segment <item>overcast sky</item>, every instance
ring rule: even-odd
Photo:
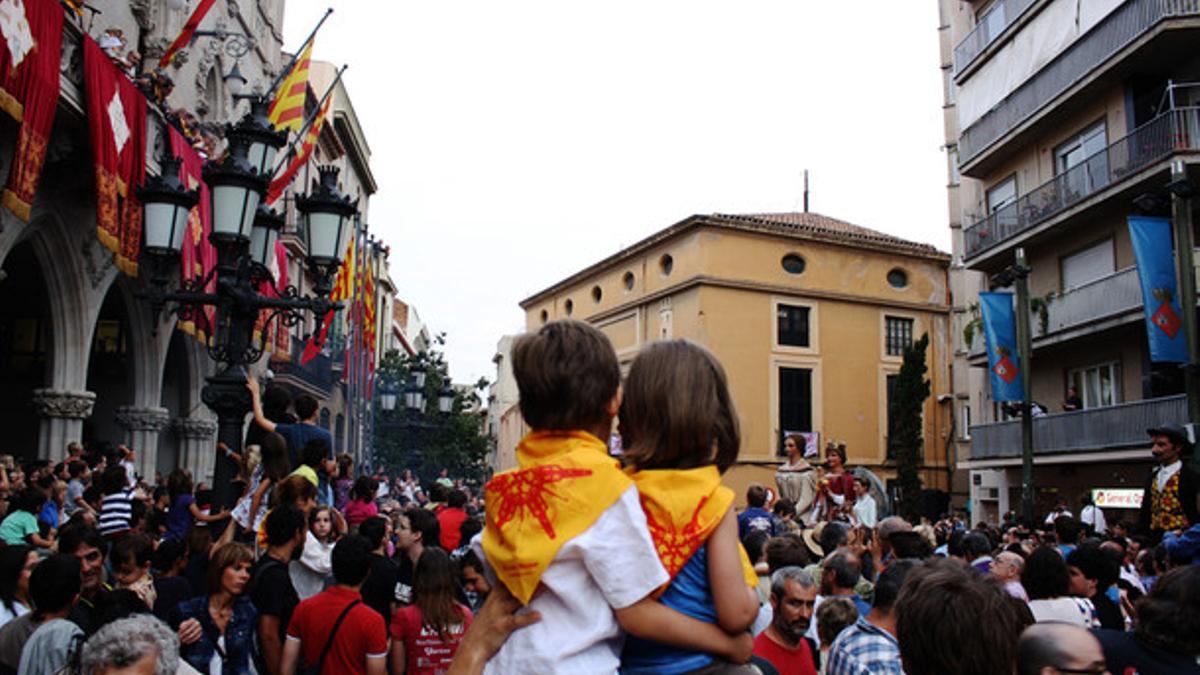
[[[580,269],[692,214],[800,211],[803,169],[810,170],[810,210],[949,250],[936,8],[935,0],[635,1],[520,0],[389,2],[340,2],[316,40],[313,58],[351,65],[344,78],[370,145],[379,192],[370,201],[370,226],[391,248],[391,276],[431,329],[448,333],[447,353],[456,382],[495,376],[492,358],[498,338],[525,327],[519,301]],[[287,0],[284,48],[294,51],[331,0]]]

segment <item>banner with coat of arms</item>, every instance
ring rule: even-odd
[[[95,167],[97,194],[97,232],[99,240],[115,254],[118,269],[130,276],[137,276],[137,264],[141,243],[142,208],[134,193],[145,177],[147,106],[146,98],[90,37],[84,36],[83,41],[87,117]]]
[[[1015,325],[1014,297],[1012,293],[996,292],[980,293],[980,305],[988,358],[988,363],[993,399],[999,402],[1020,401],[1024,399],[1022,365],[1018,358]]]
[[[1165,217],[1129,216],[1128,222],[1143,299],[1151,361],[1182,363],[1188,361],[1188,351],[1183,329],[1184,314],[1181,309],[1178,297],[1176,273],[1174,261],[1171,221]]]

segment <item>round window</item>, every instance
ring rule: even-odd
[[[665,254],[660,258],[659,263],[660,269],[663,276],[669,276],[673,269],[673,260],[672,256],[668,254]]]
[[[543,324],[547,323],[549,315],[547,310],[543,309],[540,315],[542,325]]]
[[[570,316],[573,312],[573,306],[574,308],[573,302],[570,298],[565,301],[564,307],[566,315]]]
[[[887,275],[887,282],[893,287],[898,289],[905,288],[908,284],[908,280],[907,273],[901,269],[897,268],[893,268]]]
[[[602,297],[602,289],[597,285],[591,290],[591,294],[594,302],[599,303]]]
[[[782,258],[781,263],[784,270],[790,274],[798,275],[805,271],[806,265],[804,258],[797,254],[789,253]]]
[[[631,272],[626,272],[623,277],[623,281],[624,287],[627,291],[632,291],[634,287],[635,281],[635,275]]]

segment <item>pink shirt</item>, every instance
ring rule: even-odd
[[[374,502],[364,502],[358,499],[354,499],[347,503],[344,512],[344,516],[349,527],[354,528],[366,520],[379,514],[378,509]]]

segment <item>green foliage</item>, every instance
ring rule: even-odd
[[[893,426],[888,437],[897,462],[897,481],[899,492],[898,513],[910,522],[918,523],[920,515],[920,501],[922,485],[918,470],[921,463],[924,437],[923,428],[923,407],[931,392],[930,381],[924,378],[927,372],[926,353],[929,342],[928,334],[923,334],[921,338],[905,349],[902,365],[893,392],[891,412]]]
[[[469,390],[455,389],[453,408],[448,414],[438,411],[438,396],[444,385],[449,384],[448,365],[442,352],[433,348],[412,356],[393,350],[387,352],[377,370],[380,383],[390,379],[398,388],[396,409],[388,412],[377,407],[375,433],[376,462],[390,475],[397,475],[405,469],[411,469],[424,484],[432,481],[444,467],[448,469],[451,476],[480,482],[486,478],[486,458],[491,449],[489,439],[482,433],[483,418],[476,412],[481,402],[479,391],[489,385],[483,377]],[[418,411],[407,410],[404,401],[404,388],[409,383],[411,373],[419,367],[425,371],[425,409]],[[434,338],[437,346],[445,344],[444,333]]]

